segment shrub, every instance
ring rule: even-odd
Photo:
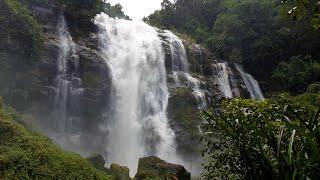
[[[319,165],[320,161],[320,136],[319,111],[316,104],[319,99],[319,95],[311,94],[306,94],[296,97],[291,97],[287,95],[282,95],[276,98],[263,101],[245,100],[237,99],[225,101],[222,106],[221,111],[218,115],[210,111],[204,112],[203,116],[207,120],[206,131],[206,135],[202,138],[207,145],[203,152],[206,159],[204,176],[210,179],[220,177],[224,179],[236,178],[255,179],[316,179],[320,177]]]

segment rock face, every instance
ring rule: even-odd
[[[66,28],[69,32],[74,43],[74,51],[78,59],[78,67],[76,68],[72,60],[74,60],[73,55],[67,54],[66,76],[62,84],[73,83],[81,91],[80,95],[70,96],[66,97],[65,109],[65,113],[59,112],[58,102],[61,98],[59,88],[58,76],[61,71],[58,67],[62,49],[66,48],[62,39],[62,35],[60,28],[61,20],[64,15],[64,7],[56,0],[33,0],[31,1],[18,1],[25,6],[40,27],[41,37],[43,41],[41,54],[31,62],[14,54],[3,54],[1,47],[0,50],[0,96],[4,97],[5,102],[9,105],[20,111],[30,114],[37,120],[35,129],[40,129],[62,147],[68,150],[75,151],[84,155],[87,155],[93,152],[98,152],[105,155],[108,130],[100,128],[100,124],[104,120],[106,112],[110,107],[108,103],[111,89],[109,70],[103,59],[99,53],[99,45],[97,35],[94,28],[87,34],[78,34],[71,31],[72,30],[76,31],[78,27],[73,27],[71,22],[66,16],[65,20]],[[61,119],[68,119],[68,123],[63,123],[67,127],[63,128],[58,127],[57,122]],[[71,86],[63,86],[68,95],[74,92]],[[66,114],[67,118],[60,118],[58,114]],[[67,133],[61,137],[53,135]],[[0,41],[0,47],[4,43]],[[61,129],[67,129],[67,132]]]
[[[157,157],[153,156],[149,157],[141,158],[139,160],[138,170],[136,176],[135,174],[135,179],[138,180],[154,179],[173,180],[190,180],[191,176],[192,175],[188,172],[186,170],[183,166],[179,165],[171,164],[164,161]]]

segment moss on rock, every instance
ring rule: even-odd
[[[112,163],[109,170],[107,170],[108,174],[112,175],[113,176],[115,180],[131,180],[130,176],[129,175],[129,168],[124,166],[121,166],[117,164],[113,163],[113,165]]]
[[[139,161],[138,170],[136,175],[135,176],[135,180],[145,180],[150,179],[157,180],[164,179],[185,180],[189,180],[191,179],[191,175],[183,166],[174,164],[168,163],[155,156],[151,156],[151,157],[140,158]]]
[[[198,108],[198,104],[196,99],[192,93],[192,89],[181,87],[175,89],[172,93],[172,95],[169,100],[168,111],[168,116],[171,121],[170,123],[174,130],[177,138],[178,151],[183,154],[188,155],[195,154],[201,151],[196,144],[200,144],[199,143],[200,136],[199,127],[202,121],[201,119],[200,112]]]
[[[104,157],[100,154],[96,153],[94,154],[92,154],[88,157],[87,158],[88,162],[89,160],[92,165],[93,166],[97,169],[104,171],[106,169],[104,168],[105,162]]]

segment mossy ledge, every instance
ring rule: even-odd
[[[86,160],[79,155],[74,153],[63,151],[53,144],[50,139],[29,131],[22,126],[15,122],[15,120],[4,110],[4,106],[1,99],[0,102],[0,158],[0,179],[76,179],[113,179],[103,172],[96,169]]]

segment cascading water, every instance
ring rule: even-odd
[[[53,139],[63,146],[67,148],[69,142],[65,142],[65,134],[69,133],[72,128],[72,122],[75,117],[71,116],[72,107],[75,112],[78,107],[78,100],[82,93],[83,89],[81,83],[81,79],[77,77],[78,69],[78,62],[79,60],[76,54],[75,45],[68,30],[64,16],[60,14],[57,27],[59,36],[60,48],[58,57],[57,62],[57,66],[58,74],[56,78],[57,90],[56,89],[55,103],[56,109],[55,118],[57,123],[54,131]],[[68,69],[70,64],[73,66],[72,70]],[[66,144],[65,146],[62,144]]]
[[[193,89],[193,94],[196,98],[198,102],[198,108],[201,109],[205,109],[207,106],[205,96],[205,92],[201,89],[200,88],[200,81],[197,79],[191,76],[189,70],[189,65],[187,56],[184,44],[183,43],[176,35],[169,31],[165,30],[161,35],[165,38],[164,42],[170,47],[171,60],[172,66],[171,64],[172,69],[171,70],[175,80],[176,86],[182,86],[182,84],[181,79],[187,81],[185,84],[189,87]]]
[[[215,75],[215,79],[216,77],[220,89],[223,94],[226,98],[231,98],[235,97],[233,95],[232,89],[229,78],[229,73],[230,71],[227,63],[218,63],[213,65]]]
[[[245,72],[243,68],[240,64],[236,64],[236,67],[237,69],[240,73],[242,77],[249,92],[252,99],[263,100],[264,98],[264,96],[260,88],[259,83],[255,80],[253,76]]]
[[[171,162],[179,162],[175,152],[174,133],[169,126],[166,111],[169,95],[166,79],[165,58],[161,40],[158,36],[157,30],[141,21],[136,22],[111,18],[107,15],[102,13],[95,17],[95,24],[99,27],[100,31],[99,36],[101,48],[101,52],[104,57],[106,63],[109,67],[112,75],[113,93],[113,102],[114,110],[112,123],[108,123],[110,134],[108,162],[115,162],[129,167],[132,175],[136,172],[139,157],[150,155],[156,155]]]

